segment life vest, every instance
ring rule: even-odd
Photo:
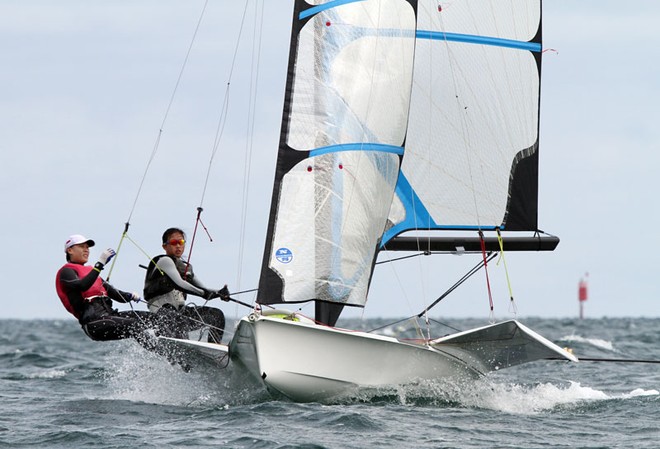
[[[56,287],[57,293],[62,303],[67,310],[79,320],[84,310],[77,310],[71,302],[69,295],[72,294],[80,294],[83,301],[87,301],[90,298],[98,296],[107,296],[107,292],[103,285],[103,281],[99,276],[88,290],[81,292],[67,292],[61,282],[60,277],[61,271],[66,268],[72,269],[77,273],[79,280],[87,276],[93,268],[92,266],[87,266],[71,263],[67,263],[57,272],[56,279]]]
[[[191,282],[194,277],[191,265],[179,258],[164,254],[154,257],[150,263],[145,276],[145,284],[143,292],[144,299],[148,301],[154,298],[165,294],[177,289],[176,284],[166,275],[157,268],[156,264],[161,257],[169,257],[173,260],[180,275],[186,282]]]

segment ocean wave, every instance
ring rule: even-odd
[[[597,338],[588,338],[572,334],[574,335],[565,336],[560,338],[559,341],[570,342],[585,343],[593,346],[602,349],[615,352],[617,350],[613,347],[613,342]]]
[[[52,379],[65,377],[67,373],[65,370],[57,369],[48,369],[26,375],[26,377],[30,379]]]

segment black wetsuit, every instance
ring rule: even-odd
[[[158,307],[156,314],[159,319],[161,334],[179,338],[187,338],[187,333],[207,327],[209,328],[208,342],[220,343],[224,332],[225,320],[223,312],[217,308],[190,304],[183,306],[172,304],[165,304]],[[201,291],[203,295],[208,291],[194,275],[191,265],[179,258],[165,255],[159,255],[154,258],[149,265],[145,278],[144,299],[150,302],[156,297],[168,294],[174,290],[178,290],[183,293],[184,297],[188,294],[200,296]],[[157,268],[155,264],[162,258],[168,258],[173,261],[176,269],[167,273]],[[178,282],[174,281],[170,276],[179,276]]]
[[[149,350],[153,344],[145,333],[146,329],[153,327],[153,318],[151,313],[144,311],[124,311],[120,312],[112,308],[112,300],[125,303],[129,302],[132,297],[130,293],[121,291],[99,278],[99,271],[92,269],[85,275],[80,278],[78,270],[90,268],[88,267],[77,268],[67,264],[59,270],[57,280],[58,294],[65,306],[78,320],[85,333],[93,340],[100,341],[134,338]],[[88,297],[91,291],[95,296]]]

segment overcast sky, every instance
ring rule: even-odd
[[[63,244],[68,235],[79,232],[97,241],[90,259],[93,263],[104,248],[117,246],[134,201],[204,2],[200,1],[62,1],[2,0],[0,4],[0,150],[2,155],[0,181],[1,229],[5,253],[1,318],[72,318],[63,308],[54,290],[55,273],[64,262]],[[660,316],[659,262],[656,253],[660,239],[652,227],[659,222],[658,201],[660,166],[660,62],[660,2],[654,1],[553,0],[544,2],[544,46],[547,50],[543,64],[541,113],[540,228],[562,239],[554,253],[507,254],[507,264],[519,316],[570,317],[578,314],[577,282],[589,271],[590,297],[586,305],[586,316]],[[192,236],[197,206],[204,205],[202,218],[214,241],[199,233],[192,258],[197,274],[211,287],[228,283],[232,291],[256,288],[260,268],[280,124],[291,18],[291,1],[266,1],[254,133],[249,134],[245,124],[249,105],[250,60],[239,55],[231,78],[229,120],[214,162],[204,202],[201,197],[240,22],[244,1],[210,1],[163,131],[158,150],[131,218],[130,241],[124,241],[109,282],[124,290],[141,291],[146,257],[160,253],[160,235],[168,226],[181,226]],[[419,258],[396,267],[378,266],[365,316],[401,317],[420,312],[478,260],[465,256],[441,256],[422,269],[433,274],[430,282],[406,278],[424,262]],[[481,272],[434,310],[432,315],[488,317],[488,300]],[[503,263],[491,267],[496,317],[510,317]],[[241,232],[244,162],[249,148],[252,152],[245,231]],[[245,28],[239,54],[248,54],[254,27],[250,22]],[[246,309],[221,304],[228,316],[241,316]],[[251,303],[250,294],[237,297]]]

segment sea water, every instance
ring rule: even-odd
[[[240,375],[228,370],[194,369],[188,373],[139,347],[134,341],[94,342],[86,338],[74,320],[0,320],[0,447],[5,448],[167,448],[172,447],[287,448],[660,448],[660,363],[638,363],[542,361],[496,372],[476,382],[458,383],[443,381],[362,391],[355,396],[325,403],[295,403],[270,398],[264,391],[241,383]],[[660,360],[660,319],[606,319],[562,320],[523,319],[519,320],[564,348],[569,346],[578,357]],[[451,320],[448,324],[460,330],[487,323],[475,320]],[[366,320],[363,328],[380,327],[386,320]],[[397,325],[384,328],[384,332],[396,332]]]

